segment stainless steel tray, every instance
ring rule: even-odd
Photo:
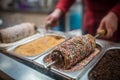
[[[29,39],[31,42],[31,40],[39,38],[40,36],[44,36],[45,34],[43,33],[45,33],[45,29],[43,29],[39,27],[38,29],[37,27],[37,33],[28,37],[22,39],[11,43],[1,43],[0,41],[0,48],[4,48],[2,49],[6,48],[10,48],[9,47],[18,45],[27,41],[29,42]],[[69,38],[70,37],[66,34],[62,32],[58,31],[51,31],[50,29],[49,33],[46,33],[47,34],[57,34],[67,37],[65,38]]]
[[[26,39],[11,47],[7,48],[7,50],[5,50],[9,53],[10,51],[12,54],[12,52],[15,53],[14,51],[17,47],[25,44],[37,39],[41,37],[43,37],[43,35],[42,35],[38,33],[37,35],[36,33],[36,36],[29,38]],[[44,52],[35,56],[29,56],[31,57],[23,56],[21,57],[24,57],[28,59],[32,60],[42,55],[52,49],[54,47],[50,48],[51,49],[47,50]],[[62,34],[52,33],[54,32],[51,33],[46,33],[46,35],[50,35],[64,37],[66,39],[68,38]],[[22,55],[17,54],[16,55],[20,56]],[[13,55],[14,55],[15,54],[13,54]]]
[[[102,54],[100,58],[98,58],[94,65],[91,67],[89,67],[89,68],[86,72],[81,78],[80,80],[89,80],[89,76],[88,78],[90,71],[91,73],[91,71],[99,61],[104,55],[107,51],[111,50],[118,49],[120,50],[120,44],[118,43],[119,44],[115,43],[110,43],[104,51],[104,53]]]
[[[17,45],[25,42],[26,41],[34,39],[39,36],[41,35],[38,33],[37,33],[33,35],[22,39],[15,42],[9,43],[0,43],[0,48],[9,48],[9,47]]]
[[[65,76],[70,78],[73,79],[77,80],[81,78],[88,69],[92,66],[93,66],[93,65],[96,61],[97,59],[101,57],[101,56],[104,52],[104,49],[107,47],[105,46],[109,44],[109,43],[105,41],[100,40],[96,40],[96,44],[100,46],[101,48],[101,49],[100,53],[96,55],[92,61],[88,63],[85,67],[80,70],[72,72],[68,72],[60,71],[52,67],[50,68],[49,69],[59,75],[62,75],[64,77]],[[45,69],[46,67],[46,63],[44,61],[45,56],[46,56],[52,51],[52,50],[47,53],[34,60],[33,61],[39,64],[44,66]]]

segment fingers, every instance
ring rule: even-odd
[[[97,33],[99,33],[103,30],[106,30],[105,34],[103,34],[105,35],[101,37],[109,38],[112,37],[113,34],[116,30],[115,26],[116,27],[111,21],[111,23],[109,22],[110,21],[102,20],[99,27],[98,26]]]
[[[116,15],[112,12],[111,12],[107,14],[102,20],[99,27],[98,27],[97,31],[98,33],[101,29],[105,29],[107,32],[104,37],[108,38],[112,37],[115,31],[117,30],[118,26],[118,19]]]
[[[113,33],[116,31],[115,26],[116,25],[112,22],[106,22],[106,25],[105,26],[107,31],[106,38],[108,38],[112,37]]]
[[[57,25],[58,25],[59,18],[60,18],[63,13],[62,10],[58,9],[56,9],[47,17],[46,21],[46,25],[49,25],[46,27],[53,27]]]
[[[97,33],[101,33],[101,31],[106,30],[105,27],[105,22],[103,21],[102,20],[97,30]]]
[[[48,16],[47,20],[46,18],[46,25],[51,25],[52,24],[54,20],[53,16],[49,15],[51,16]]]
[[[49,18],[46,19],[46,27],[45,25],[46,29],[56,26],[57,24],[58,26],[58,19],[54,16],[51,15],[47,17]]]
[[[49,17],[46,19],[46,24],[51,24],[51,23],[53,20],[51,16],[47,16]]]
[[[113,33],[113,30],[111,28],[107,28],[107,35],[106,33],[105,37],[108,38],[112,37]]]
[[[105,21],[101,21],[100,25],[97,30],[97,33],[101,33],[102,30],[105,30],[105,33],[100,37],[104,37],[108,38],[112,37],[113,33],[111,28],[107,26],[110,26],[105,24],[107,23]]]

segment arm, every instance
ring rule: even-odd
[[[111,12],[113,12],[117,15],[119,22],[120,20],[120,0],[119,0],[117,4],[112,8]]]
[[[58,5],[57,3],[56,8],[58,8],[62,10],[62,12],[66,13],[74,2],[76,1],[74,0],[59,0]]]
[[[104,37],[108,38],[112,37],[114,33],[117,29],[118,27],[118,18],[114,12],[110,12],[104,17],[103,18],[100,23],[99,28],[98,26],[97,33],[99,33],[102,29],[106,30],[106,35],[105,33]]]
[[[107,33],[105,36],[105,37],[109,38],[113,36],[114,32],[117,30],[118,26],[118,22],[120,22],[120,0],[118,2],[111,10],[102,20],[100,24],[98,29],[97,30],[98,33],[101,29],[106,29]]]
[[[75,1],[76,0],[59,0],[58,4],[56,5],[56,9],[47,17],[46,22],[46,26],[47,24],[46,28],[53,27],[57,25],[58,25],[58,21],[60,17],[68,11],[71,6]]]

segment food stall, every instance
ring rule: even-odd
[[[87,56],[85,58],[78,57],[78,58],[73,55],[69,57],[68,58],[68,62],[67,59],[63,53],[65,54],[72,53],[68,51],[68,53],[66,48],[66,51],[61,51],[60,55],[55,56],[57,55],[56,54],[54,50],[61,50],[61,48],[56,48],[57,46],[60,47],[59,45],[61,45],[64,47],[68,47],[66,46],[68,43],[72,43],[78,41],[80,41],[76,39],[81,39],[93,41],[92,38],[94,38],[93,36],[89,39],[87,35],[81,38],[82,37],[75,37],[75,34],[65,33],[57,31],[49,31],[48,33],[44,33],[44,29],[37,27],[34,25],[30,23],[23,23],[14,26],[11,28],[3,29],[0,31],[1,35],[1,40],[0,51],[1,49],[0,56],[0,70],[12,80],[12,79],[21,80],[27,80],[25,79],[34,80],[50,80],[54,79],[59,80],[95,80],[99,78],[103,77],[104,73],[107,73],[108,75],[107,79],[109,79],[110,72],[108,71],[112,70],[115,74],[111,74],[114,76],[118,75],[119,77],[119,72],[115,72],[119,70],[118,65],[119,67],[119,63],[120,55],[119,57],[120,49],[120,44],[117,44],[112,42],[104,41],[106,40],[95,39],[95,44],[92,44],[92,46],[96,45],[95,48],[94,52],[92,52]],[[54,63],[54,58],[56,61],[59,57],[58,56],[62,56],[61,60],[64,59],[61,63]],[[73,52],[79,56],[83,55],[83,57],[85,53],[83,53],[77,52],[81,54],[80,55],[76,53],[74,46],[72,50]],[[20,33],[14,30],[16,27],[19,28],[19,26],[25,28],[23,29],[19,29]],[[91,45],[89,41],[87,44],[86,40],[85,42],[87,46]],[[65,63],[64,68],[62,65],[64,61]],[[90,50],[86,47],[86,51]],[[24,27],[29,26],[29,28],[29,29]],[[15,33],[13,32],[17,33],[13,35],[12,32]],[[76,32],[80,32],[78,31],[74,31],[74,33]],[[12,39],[11,40],[10,33],[12,37]],[[53,60],[53,63],[49,61]],[[104,65],[107,63],[109,65]],[[31,34],[30,30],[31,31],[33,32]],[[117,65],[112,65],[112,64],[116,64]],[[31,29],[30,27],[31,25],[32,27]],[[21,34],[22,31],[23,34]],[[85,44],[82,45],[85,46]],[[80,62],[79,60],[81,58]]]
[[[78,22],[79,23],[78,15],[76,16],[76,10],[78,13],[77,6],[75,10],[75,11],[70,10],[75,13],[68,13],[66,17],[67,19],[64,28],[65,28],[67,32],[65,32],[50,30],[46,31],[43,27],[46,16],[53,10],[54,4],[58,1],[56,0],[15,0],[8,0],[8,2],[14,1],[8,5],[6,4],[9,4],[5,2],[6,5],[3,4],[3,8],[6,9],[0,12],[0,80],[119,80],[120,78],[120,47],[120,43],[116,43],[107,41],[105,40],[99,39],[92,35],[80,35],[82,34],[80,29],[76,30],[68,31],[72,29],[71,24],[77,22],[75,21],[76,17]],[[61,26],[61,25],[57,27],[58,31]],[[68,21],[70,15],[71,15],[70,19],[71,22]],[[6,0],[2,0],[3,2]],[[73,17],[75,16],[75,20]],[[81,25],[77,26],[77,28]],[[8,28],[4,28],[7,27],[8,25]]]

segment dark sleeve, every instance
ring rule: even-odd
[[[61,10],[65,13],[66,13],[75,1],[76,0],[59,0],[59,1],[56,6],[56,8],[62,9]]]
[[[119,0],[117,4],[113,7],[111,11],[115,13],[118,17],[119,21],[120,19],[120,0]]]

